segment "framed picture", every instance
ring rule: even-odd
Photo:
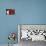
[[[46,25],[33,24],[21,24],[19,25],[18,26],[18,30],[19,36],[18,34],[19,40],[19,41],[23,40],[27,40],[36,41],[46,41]]]

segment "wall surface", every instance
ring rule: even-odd
[[[7,35],[8,37],[9,32],[18,32],[17,29],[17,24],[46,24],[46,0],[1,0],[0,3],[0,44],[7,44],[8,42]],[[16,9],[16,14],[13,16],[9,16],[5,14],[6,12],[7,7],[8,8],[12,8]],[[17,42],[17,41],[16,40],[16,42]]]

